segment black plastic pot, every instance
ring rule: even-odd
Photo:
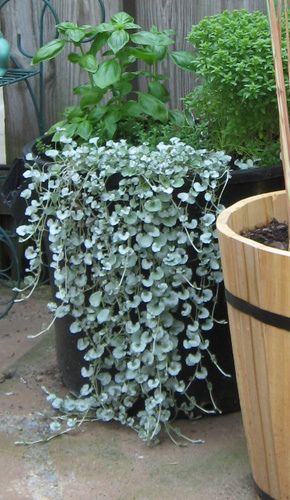
[[[72,335],[69,330],[70,324],[72,323],[72,319],[69,315],[63,318],[57,318],[55,322],[55,337],[57,361],[61,374],[64,385],[75,395],[78,396],[82,385],[86,383],[86,379],[81,374],[81,368],[88,365],[88,363],[84,361],[84,351],[79,351],[77,348],[78,335]]]
[[[27,181],[23,178],[24,164],[22,159],[17,159],[10,165],[0,165],[0,225],[5,235],[9,236],[12,245],[11,249],[5,242],[5,238],[0,243],[0,269],[5,270],[4,275],[8,278],[17,281],[24,278],[24,274],[25,261],[24,256],[25,244],[17,242],[16,227],[24,221],[26,204],[24,199],[19,196]]]
[[[273,167],[260,167],[243,170],[233,171],[222,197],[221,202],[227,207],[236,202],[242,199],[259,194],[277,190],[281,190],[285,187],[283,175],[282,166],[275,166]]]
[[[57,362],[62,378],[64,384],[74,395],[78,396],[81,388],[85,382],[85,378],[81,374],[81,368],[89,365],[84,360],[84,351],[79,351],[77,347],[79,336],[71,334],[69,328],[73,320],[72,316],[68,315],[62,318],[56,318],[54,323],[55,335],[55,342]],[[54,281],[54,273],[53,268],[48,267],[49,278],[52,296],[57,303],[58,301],[55,297],[57,290]],[[52,262],[52,257],[47,236],[44,239],[44,248],[48,263]]]
[[[20,194],[27,182],[23,177],[24,167],[24,163],[22,159],[17,159],[9,166],[3,166],[0,170],[0,177],[2,169],[7,174],[0,187],[0,207],[1,213],[12,216],[16,225],[20,224],[23,220],[25,216],[25,212],[26,204],[24,199],[20,197]]]

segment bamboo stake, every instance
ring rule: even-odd
[[[281,25],[282,9],[282,0],[278,0],[277,15],[278,23],[278,27],[280,36],[281,38]]]
[[[290,233],[290,137],[289,120],[286,89],[282,57],[282,45],[280,33],[282,10],[282,6],[279,0],[277,12],[276,9],[274,0],[267,0],[270,23],[272,46],[275,71],[276,87],[278,107],[280,130],[281,152],[281,157],[287,195],[288,233]],[[287,22],[286,33],[286,37],[288,57],[288,71],[290,71],[289,66],[289,60],[290,48],[288,24]],[[286,5],[287,10],[288,5]]]
[[[289,1],[285,2],[284,9],[285,21],[286,33],[287,49],[287,53],[288,61],[287,59],[288,73],[288,88],[290,85],[290,46],[289,27],[289,23],[288,25],[289,20],[288,11],[289,5]]]

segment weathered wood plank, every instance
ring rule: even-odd
[[[174,29],[177,35],[175,50],[187,50],[191,48],[190,44],[186,42],[186,36],[191,29],[192,25],[198,23],[200,19],[207,15],[213,15],[228,9],[247,8],[252,11],[257,10],[265,11],[265,0],[160,0],[135,0],[136,21],[142,26],[147,29],[153,24],[157,25],[159,29],[169,28]],[[181,107],[180,99],[195,87],[196,80],[192,74],[183,72],[171,63],[162,65],[163,72],[169,75],[169,88],[172,98],[171,105]]]

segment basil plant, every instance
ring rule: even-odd
[[[131,142],[137,141],[133,134],[138,136],[138,132],[135,128],[136,120],[142,130],[150,128],[151,124],[157,122],[164,124],[171,123],[179,126],[185,123],[183,114],[175,110],[168,110],[169,94],[165,84],[166,77],[160,71],[160,63],[170,57],[176,64],[184,69],[190,69],[191,55],[185,51],[173,52],[170,48],[174,41],[172,30],[159,31],[154,25],[150,31],[142,31],[131,16],[124,12],[120,12],[112,17],[110,21],[94,26],[84,25],[80,26],[71,22],[63,22],[57,26],[59,37],[40,48],[33,58],[34,64],[53,59],[59,55],[68,44],[72,49],[67,59],[87,73],[87,82],[74,89],[74,93],[80,97],[79,105],[70,107],[65,110],[63,119],[51,128],[50,132],[54,133],[53,140],[58,141],[61,135],[80,140],[87,140],[96,134],[103,140],[122,138],[125,129],[127,134],[132,134]],[[146,90],[136,91],[136,81],[141,75],[146,82]],[[144,69],[138,68],[141,61]]]

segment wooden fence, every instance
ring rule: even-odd
[[[213,15],[226,9],[245,8],[252,10],[265,10],[265,0],[105,0],[107,20],[112,14],[124,9],[133,15],[138,23],[147,30],[153,23],[161,28],[173,28],[177,34],[176,47],[178,51],[189,48],[185,37],[193,25],[206,15]],[[34,112],[26,84],[22,82],[5,88],[4,93],[6,124],[6,137],[7,157],[9,161],[21,154],[23,145],[38,136],[38,130]],[[17,33],[21,33],[24,49],[34,54],[39,45],[38,33],[39,13],[43,3],[39,0],[11,0],[0,12],[0,21],[2,30],[6,38],[11,42],[14,53],[18,55],[16,44]],[[77,67],[66,63],[65,53],[55,61],[46,64],[45,77],[45,100],[46,122],[47,126],[59,119],[61,113],[65,106],[72,104],[72,88],[80,83],[81,77]],[[61,20],[70,20],[74,22],[92,24],[97,23],[99,19],[99,9],[97,0],[52,0],[52,4],[56,9]],[[194,87],[196,81],[191,73],[182,73],[175,66],[171,65],[164,68],[169,75],[169,85],[172,97],[172,106],[178,106],[181,97]],[[54,21],[49,13],[47,20],[45,37],[47,41],[54,37]],[[29,81],[37,93],[37,77]],[[30,63],[28,59],[20,57],[21,63],[27,67]]]

